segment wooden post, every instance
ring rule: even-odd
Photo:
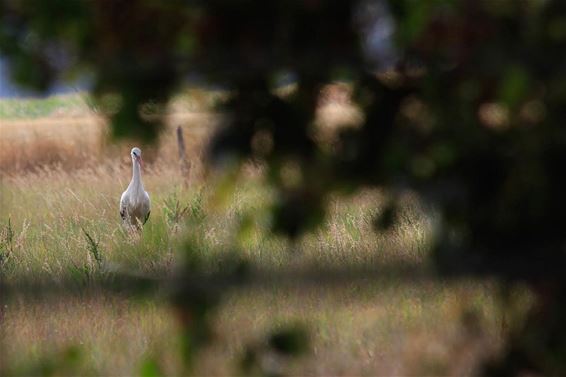
[[[186,152],[182,127],[178,126],[176,131],[179,156],[179,159],[181,174],[184,178],[187,184],[190,180],[190,166],[188,162],[186,156]]]

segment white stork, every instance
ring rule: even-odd
[[[132,179],[129,185],[122,195],[120,201],[120,215],[125,225],[130,227],[133,226],[140,228],[148,220],[150,213],[150,199],[148,194],[144,189],[141,177],[141,168],[143,165],[143,161],[141,157],[141,150],[135,146],[131,151],[132,165]]]

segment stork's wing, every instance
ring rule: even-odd
[[[124,192],[121,197],[120,204],[120,215],[122,219],[122,220],[126,221],[127,204],[126,192]]]
[[[145,224],[149,218],[151,211],[151,207],[149,195],[147,192],[144,192],[145,196],[144,206],[147,213],[143,222],[143,224]]]

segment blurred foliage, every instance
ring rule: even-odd
[[[143,377],[156,377],[163,376],[164,374],[161,369],[158,362],[154,359],[148,358],[148,359],[144,361],[140,368],[140,376]]]
[[[151,111],[151,117],[140,110],[147,104],[157,110],[193,76],[231,91],[230,99],[222,105],[228,116],[210,146],[210,162],[222,166],[229,161],[251,158],[266,162],[268,178],[277,191],[273,228],[294,238],[321,222],[325,211],[325,201],[330,192],[351,192],[360,186],[378,186],[394,198],[399,191],[412,190],[437,210],[442,218],[433,257],[440,275],[495,277],[506,283],[526,282],[541,300],[525,327],[510,339],[509,350],[485,369],[498,375],[534,372],[557,375],[566,374],[566,330],[564,320],[566,282],[564,278],[566,229],[566,179],[561,170],[566,164],[566,2],[555,0],[312,1],[284,0],[266,2],[247,0],[169,1],[141,0],[3,0],[0,10],[0,51],[8,58],[15,80],[43,91],[56,79],[87,72],[94,82],[95,97],[112,104],[107,112],[115,135],[154,140],[161,125],[160,111]],[[330,149],[321,147],[312,133],[320,89],[327,83],[346,78],[353,87],[353,99],[365,115],[361,127],[343,129]],[[189,350],[200,344],[206,328],[207,310],[193,313],[185,347]],[[391,25],[389,54],[381,54],[370,41],[380,26]],[[286,97],[276,96],[272,83],[285,72],[295,78],[296,90]],[[376,222],[377,229],[385,229],[394,217],[395,202]],[[205,302],[198,307],[209,308],[210,297],[191,295]],[[269,141],[265,147],[253,148],[257,138]]]
[[[240,361],[240,369],[244,375],[251,376],[279,376],[283,375],[284,365],[289,362],[289,358],[301,356],[307,353],[309,346],[309,342],[307,329],[300,325],[294,324],[290,324],[277,329],[273,331],[264,339],[253,344],[248,345]]]
[[[82,362],[83,362],[85,358],[84,349],[74,346],[67,346],[56,352],[49,352],[48,354],[44,355],[36,362],[14,366],[8,369],[0,369],[3,373],[3,375],[28,375],[50,377],[48,376],[71,375],[76,375]]]

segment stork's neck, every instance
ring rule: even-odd
[[[132,159],[132,179],[130,185],[134,188],[142,188],[143,190],[143,185],[141,177],[140,164],[139,162],[134,159]]]

